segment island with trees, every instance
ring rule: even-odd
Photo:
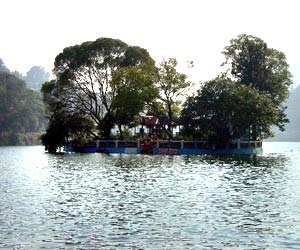
[[[223,65],[227,69],[214,79],[200,84],[199,89],[188,80],[187,75],[178,72],[176,58],[166,59],[157,65],[146,49],[136,46],[131,46],[118,39],[102,38],[66,48],[56,57],[54,71],[55,79],[44,83],[42,87],[43,98],[49,120],[46,132],[41,139],[48,152],[55,152],[64,145],[69,151],[104,151],[122,148],[124,152],[142,153],[148,144],[151,153],[167,153],[171,154],[192,152],[194,153],[223,150],[239,149],[244,147],[240,142],[247,141],[247,148],[261,148],[261,139],[270,137],[274,126],[283,131],[287,120],[284,104],[288,96],[291,77],[284,53],[268,47],[262,39],[249,35],[241,35],[231,41],[223,51],[225,58]]]

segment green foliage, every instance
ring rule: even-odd
[[[146,106],[150,106],[158,96],[158,90],[154,84],[157,76],[156,69],[152,63],[146,64],[141,64],[137,66],[125,67],[121,68],[114,73],[111,85],[116,94],[114,99],[113,99],[111,107],[115,117],[115,121],[119,126],[119,130],[122,124],[131,127],[136,125],[137,117],[139,116],[139,112],[145,110]]]
[[[143,64],[147,61],[148,65],[154,65],[154,60],[150,57],[148,52],[144,49],[137,46],[129,46],[126,50],[124,57],[124,59],[121,64],[121,67],[127,67],[134,66],[138,65]]]
[[[162,102],[168,119],[168,125],[169,135],[171,135],[171,127],[174,120],[174,110],[178,109],[176,108],[180,102],[180,98],[182,98],[187,90],[191,84],[187,79],[186,75],[178,72],[176,68],[177,66],[177,60],[174,58],[170,58],[162,61],[158,70],[158,79],[157,84],[159,89],[161,93],[159,98]]]
[[[42,131],[44,128],[46,123],[45,118],[44,108],[41,97],[39,94],[26,88],[25,82],[21,80],[15,76],[7,73],[0,73],[0,138],[4,139],[5,138],[16,135],[18,133],[29,133]]]
[[[55,153],[59,147],[65,146],[70,139],[77,141],[83,142],[89,139],[88,135],[91,130],[93,130],[93,125],[91,121],[79,115],[73,114],[75,115],[61,114],[56,113],[50,118],[46,133],[41,136],[42,143],[47,151],[51,153]]]
[[[55,80],[51,80],[51,81],[45,81],[41,88],[41,92],[43,97],[43,100],[45,107],[47,115],[50,117],[56,112],[58,112],[62,111],[60,107],[62,106],[62,105],[58,97],[58,95],[56,87],[56,81]]]
[[[230,45],[225,48],[223,52],[227,61],[223,64],[228,66],[233,79],[242,84],[256,88],[261,93],[266,95],[271,98],[275,105],[280,105],[288,96],[288,89],[292,82],[291,79],[291,75],[289,71],[289,65],[287,64],[285,54],[272,48],[268,48],[266,43],[262,39],[249,35],[243,34],[230,41]]]
[[[241,84],[255,88],[259,93],[269,98],[269,100],[273,102],[273,107],[277,112],[276,119],[273,120],[273,125],[278,126],[280,130],[284,130],[285,123],[288,123],[285,112],[286,107],[282,103],[288,98],[289,88],[292,82],[288,63],[287,65],[285,54],[272,48],[268,48],[266,43],[262,39],[252,36],[243,34],[237,37],[238,38],[230,40],[230,45],[225,48],[223,52],[226,59],[225,65],[229,66],[230,71],[232,78]],[[270,123],[266,122],[267,126]],[[270,135],[270,132],[265,134]]]
[[[48,98],[51,94],[55,88],[56,87],[55,84],[56,82],[53,80],[49,81],[44,82],[41,88],[41,92],[43,93],[44,98]]]
[[[47,113],[49,117],[49,121],[48,126],[46,132],[41,137],[42,143],[47,151],[51,153],[55,153],[59,147],[61,147],[67,144],[69,140],[74,140],[83,142],[91,139],[91,134],[93,134],[94,124],[90,120],[79,113],[68,113],[64,111],[64,105],[59,98],[58,93],[56,87],[56,81],[52,80],[43,84],[41,91],[43,94],[43,98],[46,108]]]
[[[140,112],[147,112],[168,122],[167,134],[172,137],[171,131],[173,122],[180,111],[180,104],[191,84],[187,79],[187,75],[177,72],[177,62],[175,58],[163,60],[157,69],[153,60],[145,49],[128,45],[121,40],[108,38],[101,38],[94,41],[84,43],[66,48],[56,57],[54,72],[57,79],[43,84],[42,91],[48,114],[50,118],[50,123],[44,139],[45,145],[50,145],[50,151],[55,150],[59,145],[64,145],[69,138],[92,136],[109,138],[112,127],[118,125],[122,138],[123,129],[136,125]],[[283,101],[287,98],[289,87],[291,83],[290,75],[284,54],[276,50],[268,48],[264,41],[256,37],[246,35],[242,35],[235,39],[231,40],[230,45],[223,50],[226,60],[224,64],[228,66],[227,78],[223,76],[205,83],[196,96],[188,98],[184,106],[181,119],[186,135],[222,143],[234,138],[241,138],[248,128],[253,139],[264,136],[271,136],[270,126],[274,125],[282,129],[287,121],[284,111]],[[73,126],[74,116],[80,122],[80,126]],[[97,129],[97,135],[94,131],[93,123]],[[79,136],[80,130],[85,132]]]
[[[251,136],[253,140],[260,136],[267,136],[271,135],[271,126],[274,124],[280,126],[283,121],[281,112],[266,95],[261,94],[255,89],[249,86],[239,84],[223,77],[221,77],[205,83],[195,97],[190,97],[185,104],[182,113],[182,122],[184,125],[184,133],[188,135],[193,134],[196,138],[209,140],[218,143],[225,143],[234,138],[241,138],[247,129],[251,128],[252,131]]]
[[[143,109],[144,105],[148,100],[140,100],[151,92],[152,85],[150,77],[151,73],[146,72],[146,68],[154,68],[154,62],[151,58],[146,50],[138,47],[132,47],[121,41],[116,39],[106,38],[101,38],[91,42],[86,42],[82,44],[66,48],[55,58],[55,67],[54,72],[57,78],[53,87],[52,83],[43,87],[43,92],[51,92],[50,96],[56,96],[52,98],[47,97],[48,106],[53,106],[58,107],[66,114],[71,115],[75,113],[80,114],[92,121],[97,125],[100,135],[109,139],[111,130],[115,123],[124,124],[130,124],[137,113]],[[126,104],[131,110],[125,110],[123,106]],[[144,91],[148,93],[141,93]]]

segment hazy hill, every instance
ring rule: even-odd
[[[0,72],[5,73],[7,73],[13,75],[22,80],[25,81],[27,88],[31,89],[37,92],[40,92],[42,85],[44,82],[49,80],[50,74],[46,72],[44,68],[40,66],[35,66],[31,67],[29,71],[24,75],[17,71],[12,71],[6,67],[2,59],[0,57]]]
[[[39,134],[45,129],[46,124],[45,113],[41,93],[28,88],[21,76],[18,72],[12,72],[7,68],[5,66],[2,60],[0,60],[0,145],[25,145],[38,143]]]
[[[300,86],[298,86],[298,87],[291,90],[290,95],[287,102],[287,107],[288,107],[286,112],[290,122],[291,123],[287,124],[286,129],[283,133],[277,130],[275,132],[275,137],[270,139],[270,140],[275,141],[300,141]]]

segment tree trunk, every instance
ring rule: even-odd
[[[105,139],[110,139],[111,137],[111,131],[114,125],[113,118],[113,116],[111,114],[107,113],[99,126],[100,131],[104,132],[102,133]]]
[[[161,131],[165,131],[169,138],[172,139],[173,137],[171,132],[167,129],[165,127],[163,124],[159,124],[159,127],[163,130]]]
[[[252,140],[256,141],[254,140],[256,140],[258,136],[257,135],[257,130],[255,125],[253,125],[252,128]]]
[[[106,126],[107,127],[103,128],[103,135],[105,139],[110,139],[111,137],[111,128]]]
[[[99,133],[99,134],[103,136],[100,137],[103,137],[105,139],[110,139],[111,137],[111,129],[113,128],[113,124],[108,123],[106,122],[102,122],[102,123],[98,125]]]
[[[119,139],[123,140],[123,136],[122,125],[118,124],[119,134],[120,132],[120,138]]]
[[[172,114],[172,109],[171,104],[168,104],[168,129],[169,133],[168,133],[171,140],[173,138],[172,127],[172,117],[173,119]]]

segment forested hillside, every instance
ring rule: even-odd
[[[21,145],[36,144],[40,132],[44,130],[46,122],[45,117],[44,107],[40,93],[34,91],[27,88],[25,82],[13,74],[11,74],[9,70],[2,65],[0,73],[0,145]]]

